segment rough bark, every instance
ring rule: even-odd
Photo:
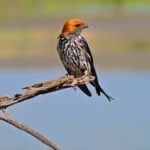
[[[18,128],[19,129],[24,131],[28,133],[36,138],[40,141],[48,146],[52,149],[55,150],[59,150],[60,148],[52,141],[45,137],[37,131],[28,126],[13,118],[6,112],[6,108],[24,101],[28,100],[41,94],[44,94],[56,91],[61,90],[66,88],[75,87],[79,85],[82,85],[94,80],[94,77],[92,76],[83,76],[78,78],[74,78],[74,76],[63,76],[58,79],[45,82],[38,83],[30,86],[25,87],[22,93],[18,93],[13,96],[0,96],[0,111],[1,109],[0,116],[0,120],[4,121]]]

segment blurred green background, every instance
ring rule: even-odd
[[[150,69],[150,0],[79,0],[73,1],[65,0],[61,1],[55,0],[56,1],[48,0],[12,0],[14,1],[6,0],[0,0],[0,67],[40,67],[60,66],[60,62],[56,51],[57,38],[61,31],[62,26],[65,20],[72,18],[80,18],[85,20],[89,24],[90,28],[84,31],[83,34],[87,40],[94,56],[95,64],[103,68],[120,69]]]
[[[115,98],[115,101],[108,103],[106,99],[103,95],[97,96],[93,87],[89,86],[93,95],[90,99],[79,90],[75,92],[72,88],[47,95],[37,97],[36,101],[32,101],[17,105],[9,109],[13,116],[31,126],[45,135],[55,140],[63,150],[98,150],[102,149],[107,150],[150,150],[150,133],[149,135],[150,120],[149,116],[150,112],[149,106],[150,106],[150,35],[150,0],[78,0],[74,1],[64,0],[65,1],[57,0],[53,1],[49,0],[0,0],[0,91],[0,95],[8,95],[20,92],[20,88],[39,82],[57,78],[65,74],[66,72],[58,56],[56,48],[57,38],[61,31],[64,21],[71,18],[80,18],[85,20],[90,27],[82,32],[87,40],[92,51],[96,67],[97,74],[101,85],[108,94]],[[33,149],[40,150],[48,150],[42,144],[30,136],[19,131],[13,127],[0,121],[0,150],[21,150]]]

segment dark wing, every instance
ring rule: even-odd
[[[80,85],[78,86],[82,92],[84,92],[87,96],[91,97],[92,95],[87,86],[86,85],[85,83],[84,85]]]
[[[91,67],[91,75],[95,77],[95,80],[91,82],[90,82],[96,89],[97,94],[100,95],[100,91],[101,92],[106,96],[109,101],[110,101],[114,98],[111,97],[107,94],[106,93],[101,87],[99,84],[98,79],[94,65],[93,58],[89,47],[85,39],[82,37],[83,39],[82,40],[83,48],[85,51],[85,55],[88,62],[89,60]]]

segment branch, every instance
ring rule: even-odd
[[[3,113],[5,112],[1,113],[0,114],[0,120],[2,120],[16,127],[17,128],[26,132],[38,139],[40,141],[48,146],[54,150],[59,150],[59,148],[56,144],[45,137],[37,131],[28,126],[13,118],[7,113]]]
[[[40,141],[48,146],[54,150],[59,150],[59,148],[56,144],[45,137],[37,131],[28,126],[13,118],[7,113],[3,110],[6,109],[8,107],[30,99],[41,94],[44,94],[60,90],[71,87],[76,87],[74,86],[82,85],[94,80],[95,78],[92,76],[83,76],[78,78],[74,78],[74,76],[64,76],[58,79],[45,82],[39,83],[23,88],[24,89],[26,90],[21,93],[18,93],[13,96],[1,96],[0,99],[0,110],[2,110],[2,112],[0,114],[0,120],[2,120],[16,127],[17,128],[26,132],[38,139]]]
[[[67,88],[74,87],[80,85],[82,85],[94,80],[94,77],[92,76],[84,76],[77,78],[76,78],[73,76],[64,76],[60,78],[55,80],[51,80],[46,82],[38,83],[24,88],[22,88],[26,90],[25,91],[21,93],[18,93],[13,96],[1,96],[0,99],[0,109],[6,108],[13,105],[21,102],[32,98],[41,94],[44,94]]]

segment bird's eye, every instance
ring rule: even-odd
[[[79,24],[75,24],[75,27],[79,27],[81,25]]]

